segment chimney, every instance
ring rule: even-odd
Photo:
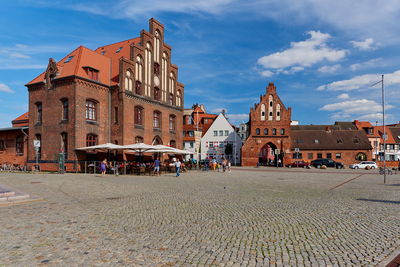
[[[327,133],[331,133],[331,126],[326,126],[325,130],[326,130]]]

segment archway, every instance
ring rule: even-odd
[[[163,144],[162,139],[158,136],[156,136],[153,138],[152,145],[162,145]]]
[[[356,159],[356,160],[361,161],[366,161],[367,159],[367,155],[365,153],[361,152],[359,152],[358,154],[357,152]]]
[[[263,146],[260,151],[259,158],[259,164],[265,166],[276,166],[277,156],[276,154],[275,156],[275,152],[277,148],[276,145],[270,142],[269,142]]]

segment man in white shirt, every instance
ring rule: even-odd
[[[176,177],[180,176],[180,171],[181,163],[179,159],[177,159],[175,163],[176,173]]]

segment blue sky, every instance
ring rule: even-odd
[[[28,96],[25,84],[45,70],[49,56],[58,60],[80,45],[93,49],[103,45],[139,36],[140,29],[148,29],[148,19],[154,17],[164,24],[166,29],[165,41],[173,47],[172,62],[179,66],[179,81],[185,84],[185,106],[189,107],[194,103],[205,104],[208,112],[216,112],[226,108],[229,118],[235,123],[247,121],[249,110],[264,92],[268,82],[274,82],[284,104],[292,108],[292,119],[304,124],[324,124],[336,121],[367,120],[373,122],[382,120],[380,84],[374,87],[369,86],[380,80],[381,74],[385,74],[387,121],[398,123],[400,107],[400,26],[400,6],[397,0],[378,1],[374,0],[354,1],[280,0],[248,1],[244,0],[164,1],[159,0],[137,1],[122,0],[106,1],[72,0],[68,1],[46,0],[15,0],[3,1],[0,13],[0,116],[0,127],[8,127],[12,119],[27,111]]]

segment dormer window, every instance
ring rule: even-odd
[[[340,144],[344,143],[343,142],[343,140],[341,139],[337,139],[337,143]]]
[[[66,63],[70,62],[73,58],[75,56],[70,56],[63,62]]]
[[[314,139],[314,143],[317,144],[319,143],[319,140],[318,139]]]
[[[102,50],[101,55],[103,55],[107,52],[105,51],[103,51]]]
[[[85,70],[88,76],[88,78],[93,80],[98,81],[99,79],[99,72],[98,70],[88,66],[86,66],[82,68],[86,69]]]
[[[123,48],[124,47],[119,47],[116,51],[115,53],[119,53]]]

